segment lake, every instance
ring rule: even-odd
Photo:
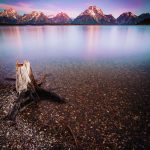
[[[2,145],[7,149],[16,149],[16,144],[19,148],[26,149],[51,149],[55,144],[60,149],[69,149],[73,148],[74,142],[72,135],[74,133],[78,143],[79,149],[148,149],[149,145],[150,108],[150,50],[150,26],[0,26],[0,117],[2,118],[6,116],[16,101],[15,82],[5,78],[15,78],[15,64],[17,59],[21,62],[26,59],[30,61],[32,66],[34,76],[37,81],[43,80],[43,75],[47,75],[45,81],[41,87],[47,90],[50,90],[59,95],[65,98],[66,103],[62,104],[56,103],[54,99],[38,100],[37,104],[31,104],[20,112],[17,116],[15,126],[11,126],[5,121],[0,121],[0,134]]]
[[[6,61],[10,60],[15,61],[16,59],[21,60],[27,59],[31,61],[42,61],[61,60],[69,60],[69,59],[77,61],[82,60],[88,61],[92,60],[100,60],[111,61],[119,59],[122,61],[134,61],[149,60],[150,54],[150,26],[0,26],[0,59]]]

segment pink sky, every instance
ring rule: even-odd
[[[126,12],[130,11],[138,15],[144,12],[149,12],[150,10],[150,6],[149,8],[150,2],[150,0],[126,0],[85,0],[75,0],[77,1],[69,0],[64,0],[66,1],[60,0],[22,0],[21,2],[18,0],[4,0],[0,2],[0,8],[6,9],[11,8],[15,9],[16,10],[20,13],[22,14],[25,13],[29,13],[33,11],[40,11],[46,14],[47,15],[55,15],[60,12],[64,12],[68,14],[69,16],[73,18],[77,17],[77,16],[91,5],[95,5],[103,10],[104,14],[111,14],[115,17],[117,17],[124,12]]]

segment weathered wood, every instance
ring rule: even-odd
[[[35,91],[35,90],[37,86],[37,84],[34,78],[31,67],[30,68],[30,64],[29,61],[24,61],[24,63],[23,64],[19,64],[17,61],[16,66],[16,90],[19,94],[24,91],[24,92],[28,90],[30,90]]]
[[[12,109],[8,114],[6,117],[7,119],[12,120],[14,121],[18,113],[21,109],[26,107],[29,104],[33,102],[38,102],[38,100],[42,100],[53,99],[53,101],[57,102],[61,102],[65,103],[64,98],[61,97],[55,93],[51,91],[47,91],[47,90],[41,88],[40,86],[43,82],[45,80],[46,76],[45,76],[41,79],[40,84],[37,83],[32,72],[32,69],[30,65],[29,61],[24,61],[23,65],[17,62],[16,65],[16,90],[19,96],[18,97]]]

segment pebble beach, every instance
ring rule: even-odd
[[[135,64],[131,62],[126,63],[110,62],[100,62],[90,61],[77,63],[72,61],[65,63],[53,63],[47,64],[36,62],[31,62],[32,67],[36,80],[40,79],[43,74],[47,74],[47,77],[42,87],[47,90],[51,90],[65,98],[65,103],[58,103],[52,100],[52,99],[39,101],[38,103],[34,103],[21,110],[17,116],[15,124],[10,121],[1,120],[3,119],[13,107],[14,104],[17,97],[15,90],[15,82],[5,80],[6,77],[15,77],[15,63],[10,64],[1,61],[0,66],[0,145],[0,149],[5,150],[50,150],[73,150],[77,149],[86,150],[97,150],[101,149],[108,150],[138,149],[143,150],[150,149],[150,136],[148,132],[150,128],[150,65],[144,62],[144,63]]]

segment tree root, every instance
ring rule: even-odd
[[[7,120],[10,120],[15,121],[17,115],[20,111],[25,109],[28,106],[33,103],[37,103],[39,101],[45,100],[49,100],[55,102],[61,103],[65,103],[65,99],[62,97],[51,91],[47,91],[41,88],[37,88],[36,91],[30,91],[22,92],[17,99],[12,109],[8,114],[6,117]]]

